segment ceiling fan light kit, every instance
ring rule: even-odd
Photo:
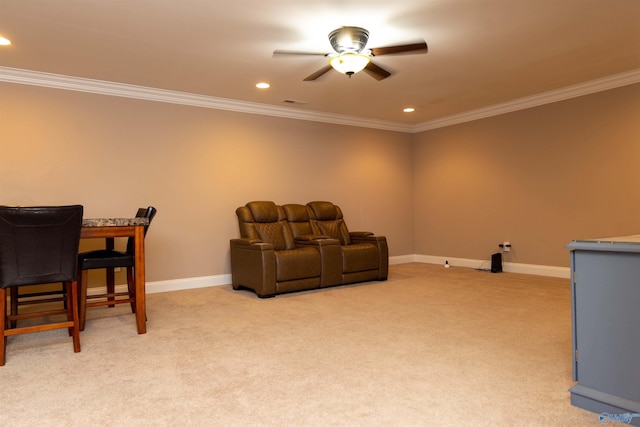
[[[357,53],[344,53],[342,54],[332,56],[329,62],[332,67],[339,72],[347,75],[350,77],[354,74],[363,70],[370,62],[370,57],[365,54]]]
[[[278,50],[274,51],[274,55],[321,55],[329,58],[329,64],[304,79],[304,81],[313,81],[325,74],[333,68],[339,72],[350,77],[354,74],[363,70],[379,81],[389,77],[391,73],[370,61],[375,56],[409,53],[427,53],[427,44],[423,41],[415,43],[368,49],[365,49],[370,34],[366,29],[359,27],[344,26],[333,31],[329,35],[329,40],[335,52],[326,54],[309,52]]]

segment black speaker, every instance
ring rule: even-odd
[[[494,273],[498,273],[502,272],[502,254],[499,252],[491,255],[491,272]]]

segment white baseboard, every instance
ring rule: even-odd
[[[231,274],[222,274],[220,275],[208,276],[149,282],[145,285],[147,294],[217,286],[231,284]],[[490,261],[484,260],[470,259],[438,256],[420,255],[415,254],[389,257],[389,265],[395,265],[415,262],[444,265],[446,259],[452,267],[463,267],[477,269],[490,269]],[[516,273],[563,278],[570,278],[570,268],[562,267],[539,265],[504,262],[503,271],[509,273]],[[103,293],[105,289],[97,288],[89,288],[87,293],[92,294]],[[116,286],[116,291],[121,292],[126,291],[126,284]]]
[[[231,282],[231,274],[221,274],[223,275],[208,276],[189,278],[160,281],[148,282],[146,284],[146,294],[192,289],[230,284]],[[89,287],[87,293],[90,295],[100,294],[105,292],[105,287]],[[116,285],[116,292],[127,292],[127,284]]]
[[[209,276],[161,281],[149,282],[147,284],[147,293],[155,293],[179,290],[200,288],[220,285],[231,284],[231,274],[223,274],[221,275]]]
[[[392,265],[403,264],[407,263],[418,262],[416,259],[416,255],[402,255],[404,256],[399,256],[389,257],[389,264]]]
[[[540,265],[517,263],[507,262],[503,262],[503,272],[514,273],[537,275],[542,276],[562,278],[570,278],[570,267],[564,267]],[[462,258],[456,258],[439,256],[415,255],[414,262],[418,262],[443,265],[447,260],[451,266],[490,270],[491,266],[491,261],[487,260],[468,259]]]

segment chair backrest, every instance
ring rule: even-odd
[[[310,209],[311,224],[314,229],[314,233],[326,235],[339,240],[341,245],[346,245],[351,244],[351,238],[340,208],[332,203],[323,201],[314,201],[307,204]]]
[[[136,214],[135,218],[148,218],[148,223],[144,227],[144,234],[146,238],[147,232],[151,223],[157,212],[156,208],[152,206],[148,206],[147,208],[139,208]],[[133,254],[134,250],[134,246],[135,242],[133,237],[130,237],[127,242],[127,253]]]
[[[294,238],[305,235],[310,235],[314,234],[310,221],[309,210],[307,206],[299,204],[285,204],[283,207]]]
[[[75,281],[77,277],[77,257],[82,224],[83,206],[79,205],[66,206],[18,207],[0,206],[0,287],[5,288],[26,285]]]
[[[286,250],[295,248],[295,243],[284,212],[283,208],[270,201],[254,201],[236,209],[236,214],[238,218],[241,237],[246,238],[258,239],[273,245],[275,250]]]

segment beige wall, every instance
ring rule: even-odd
[[[640,233],[640,120],[640,85],[629,86],[526,110],[413,135],[408,134],[255,115],[5,83],[0,83],[0,203],[21,205],[83,203],[86,217],[131,216],[137,207],[153,204],[159,212],[147,240],[147,277],[151,281],[229,274],[228,240],[238,236],[235,208],[251,200],[273,200],[278,203],[332,200],[343,208],[351,230],[370,230],[388,237],[391,256],[414,254],[488,260],[500,241],[511,240],[514,250],[505,261],[555,266],[568,266],[568,254],[564,247],[571,239]]]
[[[640,233],[640,84],[629,86],[481,120],[420,133],[415,139],[415,250],[417,254],[488,260],[501,241],[511,241],[514,249],[504,261],[554,266],[569,266],[569,257],[565,245],[574,239],[601,237]]]
[[[330,200],[342,207],[350,230],[368,230],[388,236],[391,255],[413,254],[412,136],[408,134],[231,112],[14,84],[2,83],[0,87],[0,203],[20,205],[79,203],[85,205],[85,217],[131,216],[139,206],[154,205],[159,211],[147,239],[147,279],[153,281],[207,276],[229,273],[229,239],[238,237],[235,208],[251,200],[272,200],[278,203],[305,203],[312,200]]]

